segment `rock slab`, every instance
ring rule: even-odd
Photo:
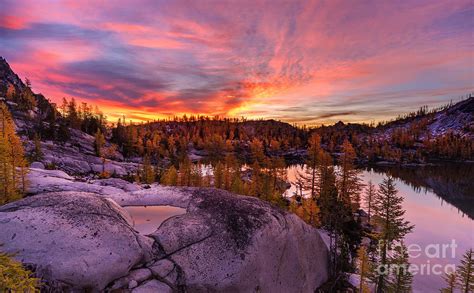
[[[148,261],[151,257],[152,239],[139,235],[133,228],[128,214],[119,206],[111,200],[88,193],[72,192],[59,192],[42,194],[20,200],[0,207],[0,241],[3,245],[2,250],[16,254],[17,259],[35,269],[37,275],[48,281],[50,286],[64,290],[103,290],[110,282],[127,274],[136,265]]]

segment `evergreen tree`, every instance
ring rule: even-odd
[[[179,166],[179,170],[178,185],[183,186],[191,186],[191,177],[192,163],[186,155],[184,159]]]
[[[357,210],[360,205],[360,193],[362,186],[360,178],[359,178],[361,171],[357,170],[354,165],[354,162],[356,158],[356,154],[354,149],[349,141],[345,140],[342,147],[342,155],[339,162],[340,164],[339,180],[338,181],[339,195],[345,203],[353,208],[353,210]]]
[[[365,207],[367,208],[368,217],[369,223],[371,219],[371,218],[373,203],[375,196],[377,191],[375,186],[370,179],[367,185],[366,191],[364,199],[365,203]]]
[[[349,230],[354,230],[352,226],[353,218],[351,208],[344,204],[344,203],[339,195],[335,183],[335,176],[333,168],[331,167],[327,169],[326,180],[326,185],[322,192],[319,200],[320,206],[320,216],[321,226],[328,232],[330,239],[330,273],[331,277],[336,278],[343,272],[351,271],[350,256],[350,247],[352,244],[350,233],[353,233]]]
[[[286,182],[286,164],[284,158],[279,157],[275,157],[270,159],[270,163],[269,174],[270,175],[273,182],[272,184],[274,190],[279,190],[284,191],[282,186],[279,184],[282,182]]]
[[[315,227],[320,227],[320,209],[316,202],[313,198],[309,197],[311,198],[302,198],[301,210],[299,216],[307,223]]]
[[[43,154],[41,146],[41,140],[38,134],[39,133],[35,133],[33,140],[34,142],[34,148],[32,156],[32,160],[35,161],[41,161],[43,158]]]
[[[373,204],[375,222],[380,231],[376,233],[375,237],[378,238],[380,251],[380,260],[379,265],[383,267],[387,273],[389,265],[389,261],[387,253],[394,243],[403,239],[405,235],[411,232],[414,226],[403,218],[405,211],[402,206],[403,197],[398,195],[393,177],[387,177],[379,185],[379,190]],[[384,292],[386,286],[387,274],[381,274],[378,276],[377,287],[377,292]]]
[[[32,91],[31,87],[31,83],[28,78],[25,81],[26,88],[21,94],[19,98],[18,105],[20,110],[24,111],[33,110],[36,105],[36,99]]]
[[[153,167],[151,163],[150,157],[147,155],[146,154],[143,160],[143,161],[141,181],[147,184],[151,184],[151,183],[155,182],[155,172]]]
[[[321,191],[317,187],[320,182],[320,171],[319,167],[321,160],[321,138],[318,134],[314,133],[310,138],[308,142],[309,143],[308,152],[308,157],[306,161],[306,165],[303,173],[297,174],[303,185],[303,187],[308,193],[310,197],[316,200],[317,191]]]
[[[172,164],[163,174],[160,180],[160,184],[165,185],[171,186],[175,186],[178,185],[178,174],[176,169]]]
[[[244,192],[244,186],[242,181],[240,172],[233,172],[232,181],[230,189],[231,192],[238,194],[243,194]]]
[[[460,264],[457,269],[458,283],[460,288],[463,293],[474,292],[474,252],[472,248],[464,254]]]
[[[214,187],[219,189],[223,188],[224,182],[224,167],[222,163],[220,162],[218,162],[215,167],[213,171],[214,177]]]
[[[262,181],[261,177],[261,169],[259,164],[258,161],[254,161],[251,168],[251,173],[250,184],[248,193],[252,196],[259,197],[261,196]]]
[[[396,247],[394,255],[390,258],[390,264],[392,268],[390,272],[391,274],[389,278],[387,286],[388,292],[399,293],[404,293],[411,292],[411,285],[413,280],[413,276],[409,270],[408,254],[406,246],[401,241],[401,245]]]
[[[26,175],[28,171],[26,161],[24,157],[24,150],[19,138],[16,134],[12,117],[7,107],[4,103],[0,103],[0,205],[20,198],[26,191]]]
[[[373,272],[373,265],[370,260],[365,246],[361,246],[358,250],[357,254],[359,263],[358,266],[358,272],[360,276],[359,293],[368,293],[370,292],[370,288],[369,288],[367,283],[367,279],[369,279]]]
[[[454,293],[455,291],[458,276],[457,278],[457,276],[456,272],[450,272],[452,273],[448,273],[443,277],[446,283],[447,287],[441,289],[440,292],[445,293]]]
[[[263,143],[259,139],[255,138],[254,137],[250,144],[250,149],[252,160],[253,162],[257,162],[262,163],[265,157],[263,149]]]
[[[100,127],[95,134],[94,147],[95,152],[98,157],[102,156],[102,148],[104,147],[105,143],[105,138],[100,129]]]

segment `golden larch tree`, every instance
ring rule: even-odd
[[[4,204],[18,199],[22,197],[26,190],[26,175],[28,170],[26,161],[24,157],[24,152],[23,147],[19,138],[16,134],[13,119],[7,107],[3,102],[0,105],[0,204]]]

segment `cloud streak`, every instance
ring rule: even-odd
[[[136,1],[97,2],[93,5],[75,1],[59,1],[46,4],[31,0],[16,1],[4,0],[4,9],[0,14],[0,51],[19,74],[32,80],[34,88],[58,102],[64,95],[97,104],[113,118],[129,113],[134,119],[160,117],[171,114],[192,113],[274,118],[309,124],[330,123],[337,119],[352,121],[382,120],[407,109],[405,105],[440,104],[473,90],[472,18],[473,10],[470,0],[401,2],[361,1],[349,5],[344,1]]]

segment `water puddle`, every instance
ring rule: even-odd
[[[142,234],[149,234],[153,232],[160,226],[162,222],[171,217],[176,215],[180,215],[186,213],[186,209],[170,206],[127,206],[129,207],[124,207],[133,219],[134,223],[134,228]]]

